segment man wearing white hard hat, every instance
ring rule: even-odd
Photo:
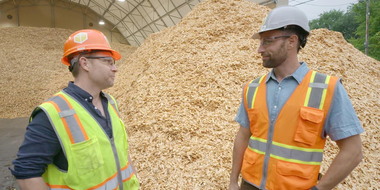
[[[232,169],[229,186],[230,190],[266,189],[271,190],[325,190],[333,188],[348,176],[351,172],[360,162],[363,156],[360,134],[364,131],[346,92],[339,78],[323,74],[309,69],[305,62],[299,62],[297,54],[306,44],[310,30],[307,17],[300,9],[290,6],[280,6],[269,12],[259,32],[256,33],[251,37],[260,41],[258,52],[262,56],[263,66],[272,70],[265,75],[249,81],[244,85],[241,104],[235,120],[241,125],[234,142]],[[327,135],[336,143],[340,150],[332,162],[326,173],[321,175],[320,167],[323,159],[323,152]],[[240,188],[238,184],[239,173],[243,174]]]

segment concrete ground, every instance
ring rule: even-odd
[[[28,118],[3,119],[0,118],[0,190],[19,190],[19,188],[16,181],[12,175],[8,167],[13,167],[12,160],[16,158],[17,151],[24,139],[24,134],[26,130],[26,127],[28,123]]]

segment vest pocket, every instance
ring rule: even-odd
[[[100,149],[98,140],[96,136],[95,136],[93,137],[92,137],[88,140],[79,143],[73,144],[71,145],[71,149],[73,158],[75,165],[75,167],[79,175],[81,175],[86,174],[98,168],[104,164],[104,162]]]
[[[257,136],[258,134],[258,120],[259,112],[257,108],[253,108],[255,109],[248,109],[248,116],[250,123],[250,130],[253,136]]]
[[[297,128],[295,134],[294,140],[297,142],[303,143],[309,145],[314,145],[318,137],[318,135],[321,130],[322,122],[324,116],[324,112],[325,111],[314,108],[308,107],[301,107],[300,112],[300,116],[298,122]]]
[[[263,156],[262,155],[260,160],[260,155],[257,153],[248,148],[247,148],[244,155],[241,171],[241,173],[245,180],[249,180],[248,181],[257,185],[259,185],[260,184],[262,168],[263,158]]]
[[[295,163],[279,160],[277,160],[276,170],[277,172],[275,179],[275,189],[282,189],[303,190],[310,189],[316,182],[315,177],[312,177],[315,175],[315,171],[318,171],[318,166]]]
[[[247,163],[252,164],[254,164],[256,160],[256,156],[257,154],[258,153],[254,152],[248,148],[247,148],[244,155],[244,159]]]

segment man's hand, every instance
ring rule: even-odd
[[[337,144],[340,150],[338,154],[334,159],[332,163],[326,173],[321,180],[316,186],[320,190],[330,190],[332,189],[349,175],[354,168],[360,163],[363,157],[362,150],[362,145],[360,135],[356,135],[340,140],[336,141]]]
[[[228,190],[239,190],[240,189],[238,183],[236,182],[232,183],[234,182],[230,182]]]
[[[250,129],[245,128],[241,126],[240,127],[240,128],[234,142],[233,154],[232,169],[231,173],[230,180],[229,190],[239,190],[238,182],[238,178],[240,173],[244,155],[244,153],[248,145],[249,140],[251,135]]]

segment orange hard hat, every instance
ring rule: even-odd
[[[120,53],[112,49],[111,48],[107,39],[105,35],[101,32],[96,30],[90,29],[83,29],[85,30],[80,30],[76,32],[69,36],[64,45],[64,53],[61,62],[66,65],[70,66],[70,64],[68,60],[68,56],[74,53],[85,51],[98,50],[103,50],[112,52],[113,58],[118,61],[121,57]]]

